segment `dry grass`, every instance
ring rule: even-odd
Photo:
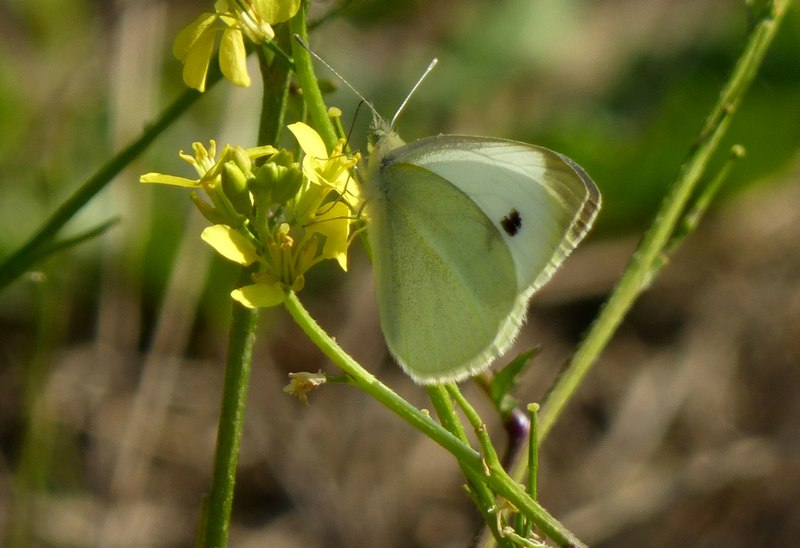
[[[543,449],[541,500],[589,543],[612,546],[789,546],[798,535],[798,451],[800,326],[799,254],[790,252],[800,240],[800,185],[794,183],[746,194],[712,217],[641,300]],[[256,358],[242,453],[231,546],[464,546],[476,524],[454,462],[435,445],[353,389],[331,385],[313,394],[308,408],[280,392],[288,370],[327,367],[282,316],[268,317]],[[42,545],[171,546],[190,544],[202,493],[207,489],[222,371],[218,359],[193,360],[117,352],[96,342],[66,346],[55,360],[45,388],[33,409],[50,433],[54,459],[72,458],[73,489],[31,491],[24,498],[35,533]],[[572,292],[564,280],[543,294],[524,336],[546,347],[520,392],[535,399],[575,338],[576,317],[596,305],[596,295]],[[346,281],[343,301],[357,304],[346,312],[334,301],[313,304],[344,345],[371,365],[384,357],[364,265]],[[579,278],[587,262],[599,264],[599,278],[611,280],[629,243],[601,243],[584,250],[564,273]],[[387,362],[379,372],[413,401],[425,406],[420,392]],[[0,483],[7,529],[13,479],[6,464]],[[14,401],[5,382],[1,401]],[[599,255],[615,259],[596,263]]]
[[[589,544],[605,546],[793,546],[800,537],[800,229],[800,166],[796,165],[777,182],[746,192],[711,215],[638,303],[542,449],[541,502]],[[111,197],[100,207],[124,214],[124,230],[111,234],[100,266],[77,254],[92,290],[57,287],[77,281],[57,278],[38,293],[39,302],[18,291],[3,297],[0,368],[0,539],[17,546],[191,546],[203,493],[208,489],[223,371],[226,310],[197,310],[210,256],[197,237],[203,222],[193,220],[182,235],[150,235],[181,240],[163,297],[137,277],[153,207],[137,185],[114,185]],[[477,524],[453,459],[367,397],[345,386],[329,385],[312,394],[308,408],[281,392],[289,371],[331,369],[282,311],[264,313],[254,365],[230,543],[234,547],[466,546]],[[517,391],[526,400],[538,400],[624,267],[635,240],[589,241],[535,300],[518,348],[541,345],[543,351]],[[611,78],[629,53],[661,27],[655,50],[675,48],[675,41],[696,41],[700,19],[690,3],[673,12],[670,2],[598,2],[586,40],[606,62],[571,66],[566,46],[557,76],[541,85],[562,89],[566,80],[587,94]],[[330,278],[336,286],[302,294],[312,312],[356,358],[415,404],[426,407],[425,395],[388,360],[379,330],[368,264],[357,251],[351,273]],[[156,87],[158,65],[143,44],[159,41],[161,14],[150,14],[114,38],[116,60],[91,58],[82,71],[129,63],[109,92],[113,138],[120,142],[140,131],[142,112],[154,112],[155,97],[142,92]],[[105,94],[93,79],[73,74],[63,93],[32,85],[74,62],[33,56],[31,36],[5,28],[21,58],[39,65],[21,73],[38,111],[48,112]],[[59,146],[65,137],[35,138],[53,127],[32,125],[18,132],[42,143],[43,171],[68,156]],[[624,41],[609,30],[619,11],[643,5],[640,26],[630,25]],[[234,133],[253,121],[236,113],[251,111],[231,101],[229,126],[217,132],[190,118],[198,133]],[[42,213],[20,206],[7,213],[15,230],[25,235]],[[477,390],[467,385],[468,396],[480,406],[500,447],[503,435]],[[548,110],[561,97],[553,90],[544,98],[530,93],[530,110]],[[497,110],[516,116],[501,91],[496,98]],[[468,104],[454,122],[475,121],[474,108]],[[86,53],[85,41],[72,49],[72,59]],[[76,120],[55,117],[65,128]],[[86,270],[102,271],[99,283]],[[4,171],[22,173],[18,165]]]

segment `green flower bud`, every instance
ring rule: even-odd
[[[242,170],[233,162],[226,162],[222,167],[221,177],[222,183],[222,190],[234,208],[238,213],[245,214],[249,213],[252,206],[248,186],[248,179]]]
[[[295,197],[300,190],[304,179],[303,173],[297,164],[292,164],[289,168],[285,168],[273,191],[273,202],[282,204]]]
[[[281,149],[274,155],[270,159],[270,161],[284,167],[288,167],[294,164],[294,155],[286,149]]]
[[[195,205],[204,217],[213,224],[225,224],[227,221],[226,217],[210,204],[200,197],[197,192],[192,192],[190,196]]]
[[[241,171],[243,173],[249,177],[252,173],[252,163],[251,159],[245,150],[239,147],[232,147],[232,159],[235,164]]]
[[[257,169],[253,177],[248,182],[251,191],[256,197],[257,202],[265,204],[267,199],[271,200],[272,193],[276,186],[278,181],[283,175],[285,168],[270,161]]]

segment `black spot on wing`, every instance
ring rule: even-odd
[[[515,209],[512,209],[505,217],[501,219],[500,224],[506,233],[510,236],[516,235],[519,231],[522,225],[522,220],[519,212]]]

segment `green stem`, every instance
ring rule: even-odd
[[[530,431],[528,447],[528,480],[527,485],[529,494],[535,501],[538,497],[538,458],[539,436],[538,416],[539,404],[533,403],[528,405],[528,409],[530,416]]]
[[[735,162],[744,157],[745,151],[741,145],[734,145],[727,160],[709,184],[705,186],[700,194],[683,216],[677,229],[671,236],[671,240],[665,247],[665,255],[671,256],[687,236],[696,230],[701,219],[708,209],[717,193],[727,178]]]
[[[42,257],[41,249],[52,241],[60,229],[85,205],[108,184],[141,153],[166,129],[190,107],[203,94],[191,89],[186,91],[164,110],[155,122],[146,129],[140,137],[118,153],[88,179],[64,202],[26,243],[6,259],[0,267],[0,290],[5,288],[19,276],[32,267],[38,259]],[[210,71],[206,81],[209,88],[222,77],[217,65],[213,65],[214,69]]]
[[[81,244],[87,241],[100,236],[121,221],[119,217],[114,217],[92,228],[86,230],[78,234],[62,240],[53,241],[39,248],[37,253],[33,258],[34,262],[42,260],[48,256]]]
[[[538,418],[539,404],[535,403],[530,403],[527,408],[529,413],[530,427],[528,443],[527,484],[527,492],[534,500],[538,500],[538,481],[539,457],[538,453],[539,447],[538,424]],[[517,523],[517,532],[525,538],[529,538],[532,531],[532,524],[529,520],[525,520],[524,523]]]
[[[720,96],[719,100],[706,121],[696,143],[649,229],[644,236],[628,267],[573,357],[554,384],[543,403],[539,424],[539,439],[543,441],[621,322],[634,301],[650,282],[653,267],[668,242],[685,207],[728,127],[732,117],[744,94],[753,80],[791,0],[772,1],[771,8],[752,30],[748,42]]]
[[[304,102],[307,107],[312,124],[322,138],[329,150],[333,149],[338,140],[336,132],[331,120],[314,72],[310,54],[308,50],[295,40],[292,40],[292,54],[295,64],[295,73],[303,91]],[[290,32],[300,37],[304,44],[309,44],[306,20],[307,8],[307,2],[303,1],[299,13],[289,21]]]
[[[461,466],[482,477],[484,482],[495,492],[504,497],[537,525],[542,532],[561,546],[584,546],[581,542],[542,507],[527,494],[523,486],[513,480],[502,468],[487,470],[479,453],[432,419],[428,414],[418,409],[406,401],[362,367],[346,353],[337,344],[314,320],[303,307],[294,293],[288,293],[284,304],[289,313],[313,343],[338,367],[351,377],[352,383],[455,456]]]
[[[251,365],[252,354],[258,317],[258,312],[234,302],[221,404],[211,488],[203,512],[199,545],[205,548],[222,548],[226,546],[231,512],[233,501],[235,480]],[[239,282],[246,283],[250,282],[250,271],[244,270]]]
[[[479,443],[485,465],[491,474],[504,477],[508,477],[492,444],[486,425],[478,413],[460,391],[455,383],[446,384],[447,392],[459,406],[470,424],[473,428]],[[537,513],[529,514],[523,513],[527,519],[535,524],[540,525]],[[539,508],[532,493],[529,490],[526,494],[526,499],[532,502],[534,506]],[[566,532],[572,537],[571,533],[564,528],[562,533]],[[520,532],[523,528],[517,519],[516,523],[520,526]],[[545,530],[549,537],[551,532]]]
[[[262,49],[257,52],[265,91],[262,98],[262,107],[258,141],[258,145],[271,144],[275,145],[278,141],[283,124],[292,66],[282,58],[273,56],[271,62],[266,51]],[[281,49],[287,47],[289,41],[287,25],[281,25],[277,30],[276,40]]]
[[[502,545],[503,540],[498,529],[496,516],[497,508],[497,502],[492,492],[484,482],[482,476],[474,473],[466,467],[461,466],[462,472],[469,483],[468,489],[471,497],[476,506],[481,513],[486,526],[491,530],[493,538]],[[442,425],[449,431],[455,435],[465,444],[469,444],[468,438],[454,407],[452,398],[448,395],[447,388],[441,385],[425,386],[429,397],[433,404]]]
[[[235,480],[249,381],[253,348],[258,317],[258,312],[234,302],[226,367],[211,488],[208,498],[204,506],[198,534],[200,546],[220,548],[226,546],[234,494]],[[283,122],[291,68],[282,60],[277,63],[275,57],[270,63],[262,50],[259,55],[264,94],[259,131],[258,145],[276,144]],[[243,269],[237,287],[251,283],[252,269]],[[278,40],[286,41],[286,29],[282,26],[278,31]]]
[[[445,385],[447,392],[450,396],[459,406],[472,427],[481,448],[482,457],[490,468],[502,468],[501,464],[490,438],[488,432],[486,425],[475,409],[463,395],[455,383],[449,383]]]
[[[480,458],[477,452],[433,420],[430,416],[409,403],[381,382],[348,355],[316,322],[302,305],[294,293],[288,293],[284,304],[294,321],[300,326],[311,341],[317,347],[338,367],[350,377],[351,383],[374,398],[414,427],[430,437],[461,460],[475,462],[479,462]]]

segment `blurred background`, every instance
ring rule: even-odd
[[[542,448],[540,501],[585,541],[596,546],[791,546],[800,538],[800,138],[800,11],[793,6],[709,173],[717,172],[734,143],[746,147],[713,209],[634,308]],[[256,136],[260,90],[217,85],[66,227],[65,236],[115,217],[120,221],[102,237],[49,259],[0,294],[0,546],[192,546],[202,494],[208,489],[235,268],[216,258],[197,236],[205,225],[181,189],[139,185],[138,176],[147,171],[192,175],[176,153],[196,140],[252,146]],[[750,21],[745,2],[729,0],[443,0],[437,1],[315,1],[311,19],[345,8],[314,30],[311,46],[389,117],[433,56],[441,61],[401,115],[397,128],[407,141],[441,132],[500,136],[540,144],[570,155],[590,173],[603,193],[604,206],[593,234],[534,300],[515,352],[538,345],[543,349],[516,392],[524,402],[539,401],[613,286],[712,106],[744,42]],[[346,386],[327,386],[312,394],[307,408],[281,391],[290,371],[334,370],[280,309],[262,313],[243,441],[230,546],[466,547],[478,522],[451,457],[372,400]],[[15,250],[81,182],[134,137],[183,90],[180,65],[171,55],[171,39],[211,1],[1,0],[0,5],[0,258]],[[329,264],[315,270],[300,298],[346,350],[417,406],[428,406],[424,395],[389,359],[379,330],[369,265],[356,241],[348,274]],[[318,72],[340,88],[328,98],[354,126],[352,144],[363,148],[369,117],[353,95],[322,68]],[[500,448],[504,434],[479,391],[468,383],[464,389],[486,418]]]

